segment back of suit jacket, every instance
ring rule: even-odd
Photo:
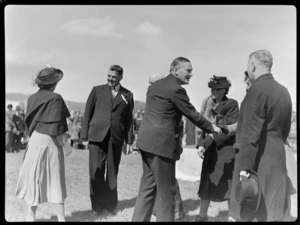
[[[112,100],[111,89],[108,84],[104,85],[95,86],[92,90],[89,96],[87,101],[83,120],[82,124],[81,137],[82,139],[90,141],[99,142],[103,141],[109,131],[110,130],[113,143],[123,145],[125,140],[126,143],[132,144],[133,140],[133,134],[130,132],[131,130],[133,118],[132,117],[132,111],[134,106],[133,93],[121,86],[117,95],[114,100]]]
[[[148,88],[147,95],[145,113],[138,134],[137,143],[137,147],[144,151],[152,153],[161,156],[177,160],[182,152],[182,148],[180,142],[180,121],[183,115],[185,116],[197,126],[203,129],[209,133],[213,132],[212,124],[199,114],[190,102],[185,89],[181,87],[180,82],[174,75],[170,74],[165,78],[157,81]]]

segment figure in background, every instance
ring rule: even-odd
[[[290,215],[290,184],[287,172],[285,149],[284,145],[290,132],[292,111],[292,105],[290,95],[287,89],[276,81],[271,73],[271,69],[273,64],[273,58],[270,52],[265,50],[261,50],[251,53],[248,60],[247,71],[251,84],[241,105],[241,109],[237,126],[235,147],[238,152],[236,155],[229,212],[229,216],[239,221],[284,221],[289,219]],[[235,187],[238,181],[242,179],[247,179],[251,174],[253,170],[258,175],[260,182],[262,195],[257,207],[252,208],[250,204],[241,206],[235,196]],[[248,206],[247,214],[241,215],[241,210]]]
[[[79,136],[81,128],[81,126],[79,121],[76,117],[73,122],[69,132],[70,132],[70,145],[75,148],[76,148],[77,145],[78,147]]]
[[[109,67],[107,78],[107,84],[97,86],[93,87],[87,101],[82,124],[81,137],[83,141],[89,140],[89,165],[90,187],[90,194],[92,209],[95,214],[104,213],[116,214],[116,210],[118,202],[117,179],[122,152],[122,148],[126,148],[127,152],[130,150],[134,139],[132,120],[133,122],[132,113],[134,105],[133,93],[127,89],[123,87],[120,83],[123,77],[123,68],[118,65],[113,65]]]
[[[234,163],[235,153],[235,149],[232,147],[235,141],[235,135],[228,135],[228,132],[223,129],[225,126],[236,123],[238,119],[239,110],[237,101],[227,97],[231,84],[227,77],[213,76],[207,86],[211,89],[211,96],[205,99],[202,105],[201,113],[209,120],[221,128],[223,132],[216,134],[210,135],[203,132],[197,144],[200,157],[204,158],[202,165],[201,175],[198,195],[201,199],[200,204],[200,211],[196,221],[207,221],[208,219],[207,213],[210,202],[211,201],[219,202],[228,201],[228,206],[231,192],[231,185]]]
[[[156,221],[174,221],[175,207],[176,181],[175,174],[176,159],[178,160],[182,151],[181,141],[179,126],[183,114],[197,126],[209,133],[221,130],[215,127],[201,115],[199,114],[191,103],[185,89],[180,85],[188,84],[192,74],[192,66],[189,59],[182,57],[178,57],[172,61],[170,68],[170,74],[163,79],[157,81],[148,87],[145,112],[142,123],[139,129],[137,144],[141,154],[143,166],[143,173],[141,179],[140,186],[136,202],[132,220],[135,221],[150,221],[155,201],[156,203]]]
[[[24,119],[22,114],[22,110],[20,106],[16,106],[16,112],[13,116],[13,121],[15,125],[15,131],[13,132],[12,143],[12,152],[18,152],[20,151],[21,143],[21,139],[24,135],[25,129],[25,124]]]
[[[5,129],[6,133],[5,142],[6,148],[6,152],[10,153],[11,151],[12,145],[12,141],[13,131],[15,131],[16,130],[15,125],[13,121],[13,113],[12,108],[13,108],[12,104],[8,104],[7,106],[6,115],[6,127]]]
[[[134,116],[133,125],[133,130],[135,137],[135,141],[134,141],[131,153],[134,154],[140,153],[139,152],[139,151],[137,147],[136,148],[136,143],[138,131],[141,124],[143,118],[142,116],[142,112],[139,110],[138,109]]]
[[[62,71],[53,67],[46,67],[40,71],[35,79],[36,84],[40,89],[34,94],[29,97],[26,111],[25,122],[30,138],[27,148],[25,152],[17,183],[16,192],[17,197],[24,200],[28,205],[26,221],[35,221],[35,216],[38,203],[39,204],[47,202],[55,204],[57,212],[58,221],[65,221],[64,201],[67,196],[65,180],[65,171],[63,147],[66,143],[63,136],[68,129],[66,120],[70,115],[62,96],[54,92],[58,82],[62,79],[63,75]]]

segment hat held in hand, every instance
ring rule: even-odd
[[[228,88],[231,87],[231,83],[230,82],[227,78],[228,77],[222,76],[216,76],[214,74],[212,79],[211,77],[209,84],[208,82],[208,87],[214,89]]]
[[[235,188],[235,196],[237,201],[240,205],[240,215],[241,219],[246,221],[250,221],[255,217],[255,213],[256,213],[259,207],[262,193],[261,186],[257,173],[252,170],[250,172],[249,170],[250,176],[248,179],[239,180]]]

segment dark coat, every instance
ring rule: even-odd
[[[253,82],[242,103],[237,128],[237,133],[235,146],[239,150],[236,156],[230,207],[229,215],[239,220],[240,216],[240,207],[237,203],[235,197],[235,188],[236,184],[239,179],[239,172],[242,170],[252,170],[256,171],[260,180],[262,191],[262,200],[257,214],[255,215],[258,221],[279,221],[283,219],[287,212],[288,192],[288,181],[286,165],[284,144],[288,136],[290,131],[292,111],[292,105],[290,95],[286,88],[273,79],[272,74],[266,74],[261,76]]]
[[[223,133],[215,134],[213,140],[208,134],[204,139],[204,137],[197,141],[199,146],[204,146],[206,150],[204,154],[204,158],[202,166],[200,184],[198,194],[200,198],[215,201],[222,201],[230,199],[231,189],[231,185],[234,166],[235,149],[232,147],[235,141],[235,135],[231,135],[229,136]],[[218,115],[225,116],[227,125],[232,124],[237,122],[239,112],[238,103],[235,99],[230,99],[225,96],[216,108],[215,110]]]
[[[27,108],[25,118],[25,123],[30,137],[34,130],[40,133],[45,134],[52,136],[57,136],[66,132],[68,128],[66,120],[70,115],[69,111],[61,95],[50,90],[46,89],[40,89],[38,92],[30,96],[27,103]]]
[[[181,132],[180,126],[180,122],[183,114],[186,117],[197,126],[211,133],[213,130],[212,124],[208,121],[200,114],[196,110],[190,102],[185,89],[181,87],[180,82],[174,75],[170,74],[165,78],[157,81],[148,88],[145,111],[141,125],[139,129],[137,140],[137,147],[146,152],[176,160],[179,159],[181,152],[182,152],[180,132]]]
[[[109,130],[110,130],[113,143],[120,145],[123,145],[125,140],[126,143],[132,144],[133,141],[132,124],[133,119],[132,112],[134,106],[133,93],[121,86],[117,95],[112,102],[111,89],[108,84],[93,87],[86,104],[84,116],[82,123],[81,135],[81,139],[96,142],[102,142],[106,136]],[[123,96],[126,100],[126,103],[123,98]]]
[[[15,115],[17,114],[13,115],[13,121],[15,125],[16,129],[22,133],[26,132],[25,131],[25,123],[23,118],[19,115]]]

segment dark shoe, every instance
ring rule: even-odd
[[[206,216],[204,217],[199,215],[197,216],[195,221],[199,222],[203,221],[201,222],[208,221],[208,217]]]

